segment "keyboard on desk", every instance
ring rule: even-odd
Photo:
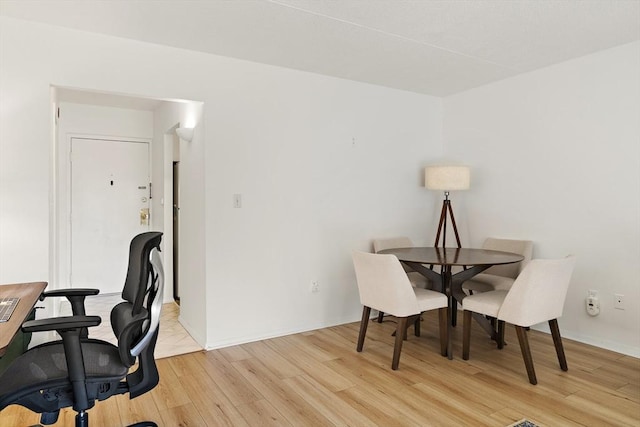
[[[7,322],[10,318],[20,299],[15,297],[0,297],[0,323]]]

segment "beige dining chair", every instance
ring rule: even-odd
[[[523,269],[531,259],[533,246],[533,242],[528,240],[515,240],[509,239],[487,238],[481,248],[485,249],[515,253],[524,256],[523,261],[517,263],[493,266],[463,283],[461,286],[471,294],[475,292],[486,292],[496,290],[508,290],[513,284],[515,280]]]
[[[505,322],[515,326],[522,354],[530,383],[536,385],[537,381],[527,335],[529,327],[546,321],[549,325],[560,367],[564,371],[568,370],[557,320],[562,315],[564,303],[571,277],[575,264],[576,256],[568,256],[564,258],[546,260],[538,259],[530,261],[515,281],[509,290],[497,290],[470,295],[463,299],[463,359],[468,361],[469,357],[471,318],[473,312],[496,318],[498,322],[497,340],[498,348],[502,348],[504,341],[504,328]]]
[[[439,325],[441,354],[446,357],[448,340],[447,323],[447,311],[448,301],[445,295],[435,291],[413,287],[396,256],[384,254],[373,254],[354,250],[352,254],[360,298],[363,308],[357,347],[358,352],[362,351],[372,308],[389,314],[397,318],[394,351],[391,365],[393,370],[398,369],[399,362],[403,341],[406,337],[406,330],[409,325],[415,324],[415,336],[420,336],[420,314],[425,311],[439,309]]]
[[[399,237],[396,237],[380,239],[374,239],[373,244],[374,252],[377,253],[383,250],[388,249],[415,247],[411,239],[404,236]],[[404,265],[402,265],[413,287],[428,289],[432,289],[433,285],[431,281],[421,274]],[[383,321],[384,313],[379,311],[378,316],[378,322],[380,323]]]

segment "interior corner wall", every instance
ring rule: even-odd
[[[196,123],[193,141],[179,141],[181,178],[179,183],[181,196],[180,205],[179,262],[180,310],[179,321],[201,346],[206,346],[206,321],[202,329],[202,319],[207,311],[206,298],[204,255],[206,251],[205,247],[204,196],[204,127],[202,123],[202,105],[198,102],[174,102],[164,101],[154,111],[154,145],[158,149],[153,161],[158,167],[154,172],[154,204],[158,212],[165,212],[157,216],[158,226],[163,223],[167,224],[164,215],[172,215],[173,198],[172,193],[173,134],[175,125],[185,126],[186,123]],[[173,301],[173,265],[167,261],[167,256],[173,256],[173,236],[168,228],[162,227],[164,232],[162,248],[165,261],[165,281],[164,302]],[[164,147],[167,132],[173,133],[167,141],[172,147]],[[159,199],[164,195],[165,199],[163,207]],[[164,154],[171,156],[165,160]]]
[[[472,189],[463,194],[468,224],[468,244],[477,246],[488,236],[534,240],[534,258],[561,257],[571,253],[577,255],[578,261],[567,296],[564,313],[559,322],[563,336],[639,357],[640,353],[640,104],[640,41],[586,56],[445,98],[444,103],[444,125],[445,155],[472,165]],[[598,290],[601,306],[600,316],[590,317],[584,308],[588,290]],[[624,310],[613,308],[614,294],[625,295]]]
[[[192,331],[211,348],[358,320],[361,310],[350,255],[352,249],[371,249],[371,238],[406,234],[419,244],[426,243],[425,235],[434,225],[434,204],[441,200],[423,188],[423,165],[442,155],[442,102],[439,98],[218,56],[0,17],[0,282],[49,279],[49,181],[51,177],[51,122],[50,85],[162,99],[186,99],[202,101],[204,105],[192,144],[180,155],[190,157],[191,167],[187,168],[192,184],[184,196],[190,201],[189,265],[193,305],[187,310]],[[234,193],[242,196],[242,208],[233,208]],[[311,280],[320,282],[320,293],[310,292]]]

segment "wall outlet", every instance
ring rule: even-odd
[[[624,295],[620,294],[614,294],[614,308],[617,309],[624,310]]]
[[[319,282],[317,281],[313,281],[312,280],[310,289],[312,293],[318,293],[320,290],[319,286]]]
[[[587,313],[591,316],[597,316],[600,312],[600,304],[599,299],[595,296],[590,295],[586,299],[586,309]]]

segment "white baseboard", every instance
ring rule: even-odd
[[[195,332],[195,330],[180,314],[178,317],[178,321],[194,340],[202,347],[206,349],[205,342],[206,344],[206,337],[203,336]]]
[[[562,337],[586,344],[634,357],[640,358],[640,348],[623,344],[618,342],[611,341],[583,334],[573,332],[573,331],[562,329],[560,331]],[[551,334],[547,323],[544,324],[536,325],[532,329]]]
[[[207,350],[211,350],[258,341],[274,338],[321,329],[355,322],[360,320],[359,316],[358,318],[337,319],[337,320],[327,322],[320,325],[311,325],[301,326],[297,328],[289,329],[284,329],[271,332],[267,334],[238,337],[231,339],[216,341],[207,344],[204,348]]]

